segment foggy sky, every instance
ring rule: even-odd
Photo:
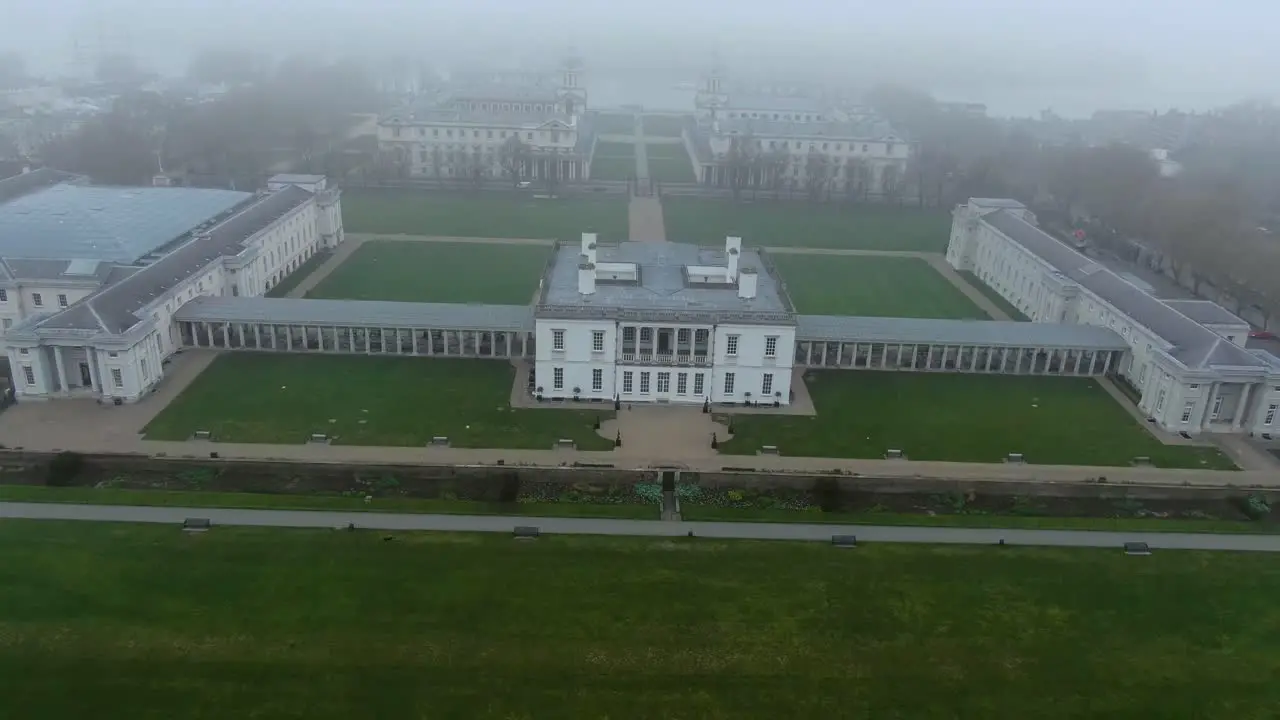
[[[35,0],[0,0],[0,48],[21,51],[35,72],[68,72],[76,40],[88,49],[130,50],[157,71],[180,74],[195,49],[218,44],[281,55],[305,51],[326,59],[347,54],[417,56],[438,66],[467,63],[509,65],[525,59],[551,65],[565,48],[575,45],[599,77],[629,69],[648,69],[665,78],[693,80],[718,50],[732,73],[771,73],[781,77],[817,74],[865,86],[888,81],[912,84],[945,100],[987,102],[993,113],[1027,115],[1045,108],[1080,116],[1098,108],[1203,109],[1251,96],[1270,97],[1280,63],[1280,49],[1267,35],[1280,24],[1280,5],[1254,0],[886,0],[872,3],[861,0],[641,0],[632,4],[600,0]]]

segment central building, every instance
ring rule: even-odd
[[[764,252],[744,249],[740,238],[728,237],[723,248],[661,242],[598,243],[595,233],[583,233],[580,246],[558,245],[542,279],[535,314],[535,391],[545,399],[618,400],[628,402],[786,404],[790,402],[796,319],[785,289]]]

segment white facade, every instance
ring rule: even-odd
[[[1035,217],[1017,201],[974,199],[955,209],[947,260],[955,269],[970,271],[1035,322],[1086,324],[1111,328],[1131,347],[1113,373],[1142,394],[1137,406],[1164,430],[1194,434],[1204,432],[1271,433],[1280,428],[1280,360],[1264,352],[1243,349],[1248,330],[1224,310],[1197,322],[1205,309],[1187,301],[1161,301],[1035,227]]]
[[[665,255],[647,256],[643,244],[628,243],[633,254],[597,247],[594,234],[584,234],[580,252],[563,251],[561,261],[577,258],[576,273],[557,274],[554,261],[535,315],[535,393],[544,400],[565,399],[692,404],[790,403],[796,332],[794,317],[787,311],[769,312],[781,303],[776,296],[759,297],[760,287],[775,280],[759,278],[764,268],[740,267],[741,239],[727,239],[723,265],[667,265]],[[643,302],[647,290],[666,299],[680,294],[657,275],[663,273],[683,279],[684,288],[697,295],[696,305],[707,306],[719,299],[722,307],[693,313]],[[673,246],[664,249],[696,258],[698,248]],[[575,281],[574,286],[549,295],[547,285]],[[646,259],[636,262],[624,261],[638,256]],[[759,307],[760,313],[742,311]]]
[[[4,334],[16,393],[21,400],[67,397],[95,397],[114,402],[136,402],[163,378],[163,360],[183,346],[173,315],[188,301],[202,296],[260,296],[320,250],[334,248],[344,240],[339,192],[326,189],[322,178],[311,177],[299,186],[273,179],[276,191],[253,198],[229,217],[205,231],[192,233],[190,239],[157,261],[96,292],[85,293],[66,308],[30,316]]]

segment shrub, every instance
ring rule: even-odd
[[[70,451],[63,451],[56,455],[49,464],[46,480],[46,485],[62,487],[71,485],[83,469],[84,461],[83,456],[78,453]]]
[[[1245,498],[1242,507],[1243,512],[1252,520],[1259,520],[1264,518],[1270,514],[1271,510],[1269,504],[1263,496],[1259,494],[1253,494]]]
[[[841,508],[841,500],[839,484],[837,479],[833,477],[823,477],[815,480],[813,492],[819,506],[823,512],[838,512]]]
[[[508,473],[503,476],[499,490],[499,502],[504,503],[515,503],[518,499],[520,487],[520,480],[517,473]]]

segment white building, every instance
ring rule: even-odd
[[[587,94],[582,81],[582,64],[573,57],[563,64],[559,87],[552,84],[471,83],[455,87],[419,107],[400,108],[379,118],[379,150],[396,161],[410,177],[470,180],[505,179],[512,181],[542,179],[569,182],[588,179],[595,137],[591,129],[591,117],[587,112]]]
[[[1174,433],[1232,432],[1273,433],[1277,428],[1277,413],[1280,408],[1280,360],[1267,352],[1247,350],[1248,324],[1212,302],[1159,300],[1038,228],[1033,214],[1014,200],[973,199],[955,210],[947,259],[954,268],[972,272],[1035,322],[1093,325],[1115,330],[1129,347],[1120,363],[1108,370],[1141,392],[1139,407],[1159,426]]]
[[[589,399],[697,404],[754,402],[790,404],[796,320],[780,283],[757,251],[743,249],[741,238],[728,238],[723,249],[672,243],[627,242],[597,246],[595,233],[586,233],[580,246],[559,246],[543,280],[535,313],[535,391],[545,399]]]
[[[872,114],[851,115],[816,98],[773,95],[732,95],[727,92],[723,71],[716,68],[705,79],[696,97],[697,123],[686,134],[686,143],[694,160],[698,183],[711,186],[804,190],[810,193],[892,197],[901,194],[913,146],[884,120]]]
[[[3,336],[17,397],[24,400],[58,397],[94,397],[117,402],[135,402],[163,379],[165,359],[183,345],[172,316],[191,299],[213,296],[255,296],[263,294],[319,250],[336,247],[343,239],[339,191],[327,189],[323,176],[278,176],[259,194],[183,188],[107,188],[61,183],[40,188],[27,179],[28,190],[0,205],[0,314],[7,328]]]

